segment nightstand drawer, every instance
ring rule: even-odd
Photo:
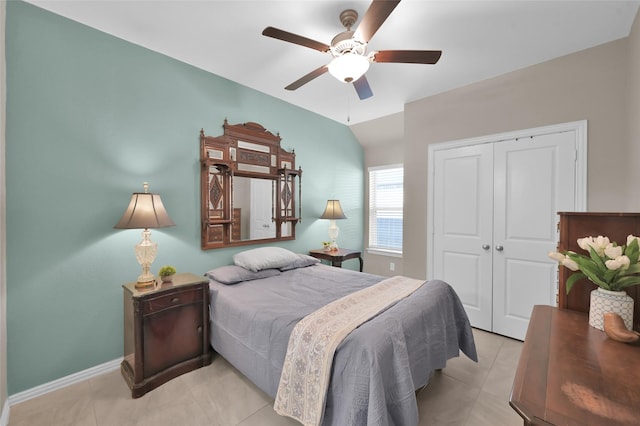
[[[201,301],[203,297],[203,291],[199,288],[193,288],[195,289],[181,291],[166,295],[150,298],[142,303],[142,311],[143,315],[159,312],[165,309],[188,304],[192,304]]]

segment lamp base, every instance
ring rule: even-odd
[[[152,274],[148,272],[144,273],[144,271],[142,274],[138,276],[137,281],[135,285],[136,288],[147,287],[156,283],[156,277]]]
[[[145,282],[141,282],[139,281],[134,284],[134,287],[137,289],[147,289],[156,285],[156,283],[155,278],[154,280]]]
[[[339,228],[337,225],[335,220],[330,220],[329,233],[330,240],[330,244],[329,247],[330,251],[337,251],[339,248],[337,242],[337,238],[339,234]]]
[[[155,284],[156,278],[150,271],[152,262],[154,261],[157,253],[157,244],[149,239],[151,233],[148,229],[144,229],[143,234],[143,240],[135,246],[136,257],[138,262],[142,267],[142,272],[137,279],[136,287],[146,287]]]

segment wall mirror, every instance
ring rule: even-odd
[[[261,125],[253,122],[231,125],[225,120],[223,126],[224,134],[220,136],[207,136],[202,129],[200,135],[201,182],[201,214],[202,220],[201,243],[203,249],[212,249],[225,247],[295,239],[295,226],[301,219],[301,168],[295,169],[295,152],[288,152],[280,147],[281,137],[268,131]]]

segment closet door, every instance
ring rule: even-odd
[[[455,289],[463,304],[472,325],[485,330],[492,330],[492,254],[491,248],[493,229],[493,202],[492,198],[493,184],[493,148],[491,144],[484,144],[444,150],[435,152],[434,187],[434,242],[436,249],[434,253],[434,277],[447,281]]]
[[[494,143],[494,168],[493,197],[494,201],[493,300],[493,331],[503,335],[524,339],[533,306],[537,304],[555,305],[557,265],[548,259],[547,253],[556,249],[558,220],[556,212],[574,209],[575,177],[575,132],[565,132]]]
[[[523,340],[534,304],[555,305],[557,264],[547,257],[547,253],[555,249],[557,238],[557,212],[575,209],[575,161],[576,151],[575,132],[569,131],[560,133],[439,150],[434,153],[433,232],[434,245],[432,277],[442,279],[452,285],[460,297],[472,326]]]

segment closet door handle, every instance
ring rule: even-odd
[[[486,244],[483,244],[482,247],[483,250],[488,250],[490,249],[490,245]]]
[[[502,252],[504,248],[502,247],[504,246],[498,245],[496,246],[496,250]]]

